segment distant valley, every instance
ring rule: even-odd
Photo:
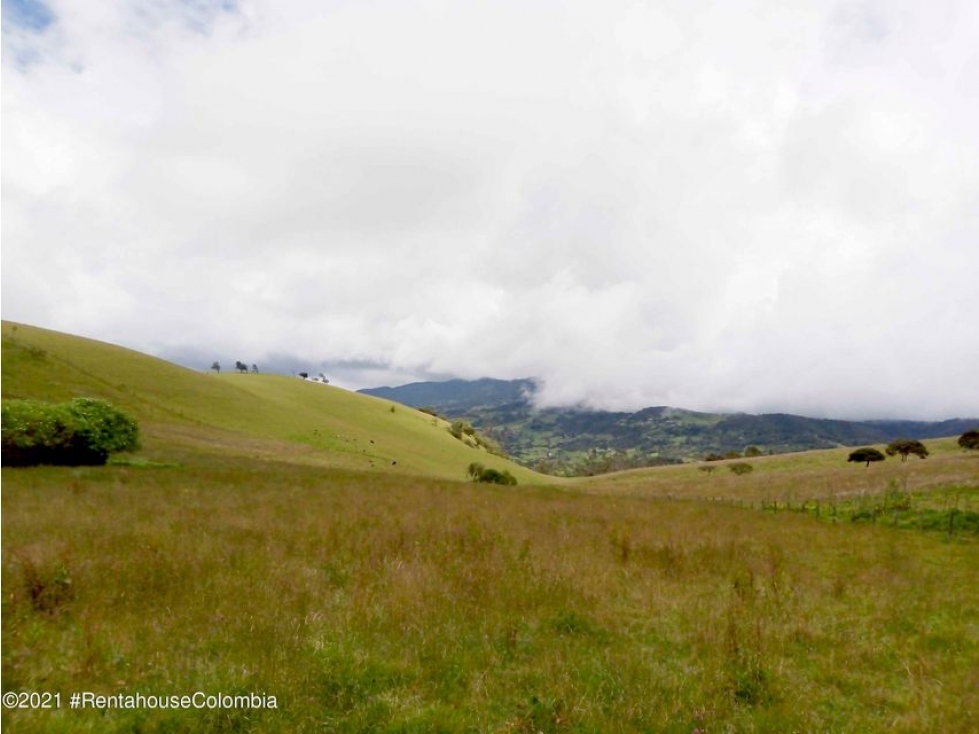
[[[708,455],[742,454],[751,445],[766,454],[887,442],[899,437],[925,439],[956,435],[979,426],[979,418],[946,420],[937,422],[892,420],[858,421],[819,419],[780,413],[759,415],[706,413],[665,406],[652,407],[629,413],[570,408],[535,408],[531,400],[536,384],[531,380],[499,380],[487,378],[471,381],[420,382],[401,386],[365,389],[360,392],[396,401],[412,407],[429,409],[449,419],[467,421],[482,434],[496,440],[508,455],[521,463],[544,472],[569,475],[601,473],[623,469],[701,459]]]

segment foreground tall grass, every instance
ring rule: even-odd
[[[3,469],[3,689],[62,692],[60,711],[3,710],[4,730],[65,732],[264,731],[405,732],[973,732],[979,725],[979,543],[930,533],[821,521],[812,517],[693,502],[592,496],[548,489],[498,488],[211,456],[179,466]],[[277,696],[276,710],[152,711],[71,711],[64,702],[72,691],[157,694],[254,693]]]

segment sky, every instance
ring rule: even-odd
[[[539,403],[623,410],[662,405],[701,410],[798,413],[817,417],[938,419],[979,416],[979,4],[971,0],[650,0],[493,0],[2,0],[2,318],[114,342],[198,369],[242,360],[269,371],[323,373],[349,389],[447,378],[537,378]]]

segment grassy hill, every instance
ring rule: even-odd
[[[955,436],[924,441],[930,453],[925,460],[911,457],[904,463],[899,455],[868,467],[847,460],[852,449],[844,447],[744,458],[637,469],[575,480],[575,486],[581,488],[593,487],[618,494],[696,498],[717,497],[755,499],[774,497],[784,499],[880,492],[890,484],[925,486],[976,482],[979,478],[979,456],[961,449]],[[738,476],[729,467],[746,464],[753,469],[747,476]],[[885,444],[875,444],[882,452]]]
[[[543,477],[510,462],[459,442],[448,433],[448,424],[403,405],[325,385],[278,375],[197,372],[117,346],[29,326],[4,322],[2,329],[2,385],[4,398],[34,398],[59,401],[78,396],[101,397],[131,412],[139,421],[144,438],[144,457],[165,462],[200,450],[302,461],[316,465],[463,479],[472,461],[513,473],[521,484],[541,482]]]
[[[2,729],[20,732],[447,732],[580,733],[591,732],[877,732],[971,734],[979,722],[979,454],[958,449],[953,440],[928,441],[931,457],[864,467],[847,463],[841,449],[755,458],[751,474],[735,475],[724,462],[646,469],[537,487],[527,472],[516,489],[460,482],[468,461],[485,456],[459,443],[428,415],[333,388],[275,376],[195,373],[115,347],[22,326],[3,325],[3,396],[60,399],[83,394],[105,397],[137,414],[147,438],[138,461],[93,467],[2,468]],[[243,696],[260,705],[213,708],[106,705],[69,706],[75,691],[122,697]],[[51,694],[48,709],[31,706],[30,692]]]

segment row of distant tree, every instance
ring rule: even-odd
[[[926,458],[930,453],[921,441],[910,439],[898,439],[888,444],[884,453],[873,447],[862,447],[851,452],[847,462],[864,463],[868,466],[872,463],[882,461],[888,456],[900,455],[903,463],[911,455],[915,455],[922,459]],[[966,431],[959,437],[958,444],[962,449],[979,450],[979,429]]]
[[[242,373],[246,373],[249,372],[249,368],[247,364],[240,361],[235,361],[235,370]],[[215,371],[216,373],[220,373],[221,369],[221,365],[218,361],[214,361],[210,369]],[[256,364],[252,364],[250,370],[253,373],[258,373],[259,369]]]
[[[901,456],[902,462],[907,460],[909,456],[914,455],[922,459],[926,458],[930,454],[927,448],[921,441],[903,438],[890,442],[883,452],[873,447],[863,447],[856,449],[849,454],[848,462],[865,463],[868,467],[870,463],[886,460],[886,456]],[[740,458],[751,458],[763,455],[762,451],[756,446],[749,446],[743,454],[736,451],[730,451],[724,454],[713,453],[706,456],[705,461],[709,462]],[[966,431],[958,438],[958,445],[964,449],[970,449],[979,450],[979,429]],[[702,467],[705,471],[709,471],[709,467]]]

